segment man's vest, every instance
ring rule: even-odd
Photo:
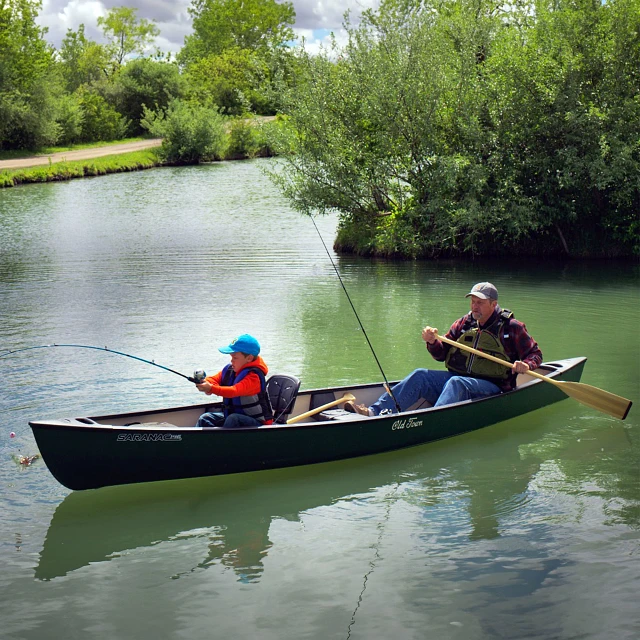
[[[509,337],[509,321],[514,317],[512,312],[507,309],[502,309],[498,314],[496,319],[490,326],[480,329],[476,321],[470,312],[462,327],[463,334],[456,341],[511,363],[502,342]],[[513,375],[511,368],[503,366],[469,352],[452,346],[445,357],[445,364],[448,370],[454,373],[466,376],[487,379],[499,385],[509,380]]]
[[[273,420],[273,411],[266,390],[266,382],[264,374],[258,367],[245,367],[236,375],[230,363],[222,369],[221,386],[231,386],[238,383],[250,372],[255,372],[260,379],[261,389],[259,394],[250,396],[241,396],[230,398],[223,398],[224,413],[225,417],[233,413],[238,413],[250,416],[263,423],[267,421]]]

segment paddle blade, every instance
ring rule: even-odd
[[[558,386],[569,396],[581,403],[592,408],[622,420],[625,419],[632,405],[632,401],[617,395],[593,386],[582,383],[564,381],[558,383]]]

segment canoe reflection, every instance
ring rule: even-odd
[[[36,579],[46,580],[61,576],[95,562],[107,561],[127,551],[163,542],[207,537],[208,553],[190,571],[220,563],[233,569],[242,581],[256,581],[263,570],[263,559],[272,545],[268,535],[272,520],[277,518],[298,521],[301,513],[323,505],[329,505],[353,493],[360,493],[392,480],[407,468],[396,463],[372,464],[372,458],[317,465],[264,472],[190,480],[112,487],[91,491],[70,493],[58,506],[53,516],[35,572]],[[424,453],[415,458],[422,460]]]
[[[306,511],[394,484],[407,487],[396,494],[404,499],[427,510],[440,502],[447,490],[465,492],[469,540],[499,536],[499,520],[511,510],[518,509],[531,479],[539,468],[540,460],[522,459],[518,448],[541,434],[545,422],[539,413],[539,425],[523,429],[519,420],[503,423],[481,432],[466,434],[454,443],[450,440],[377,456],[295,468],[208,478],[113,487],[70,494],[56,507],[35,572],[36,579],[50,580],[91,564],[110,560],[132,550],[161,543],[189,539],[206,539],[208,551],[192,568],[173,577],[218,564],[231,568],[241,581],[258,581],[263,571],[263,560],[273,544],[268,535],[272,520],[280,518],[295,521]]]

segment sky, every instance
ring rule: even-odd
[[[49,29],[45,39],[58,49],[68,29],[77,30],[80,24],[85,24],[85,36],[98,42],[104,42],[102,31],[97,26],[97,17],[105,15],[110,9],[120,6],[126,6],[138,9],[137,17],[155,21],[161,33],[154,43],[162,51],[176,53],[183,45],[185,36],[191,33],[191,18],[188,12],[192,0],[44,0],[37,23]],[[327,43],[331,32],[334,32],[339,42],[345,41],[342,25],[344,12],[349,10],[355,24],[361,10],[377,6],[377,0],[293,0],[296,16],[294,30],[298,38],[304,37],[309,50],[313,51],[318,49],[322,43]]]

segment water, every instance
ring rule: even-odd
[[[613,391],[637,402],[624,423],[570,401],[471,434],[401,452],[297,469],[71,493],[56,483],[41,460],[25,468],[15,458],[37,453],[27,420],[196,403],[202,398],[187,381],[155,367],[104,352],[62,348],[33,350],[0,359],[0,598],[0,638],[12,638],[312,638],[483,639],[496,638],[639,638],[637,595],[640,582],[640,340],[636,329],[640,279],[637,265],[492,262],[401,263],[333,257],[389,380],[431,363],[420,340],[420,328],[427,323],[444,329],[467,309],[464,295],[474,282],[489,279],[499,287],[502,303],[525,321],[548,359],[587,355],[584,382]],[[66,183],[28,186],[0,192],[0,352],[56,342],[105,346],[150,359],[189,375],[199,367],[213,373],[228,361],[216,348],[245,330],[258,336],[271,371],[299,374],[305,387],[378,380],[380,373],[312,223],[291,211],[260,170],[272,159],[123,174]],[[330,248],[337,220],[317,221]]]

